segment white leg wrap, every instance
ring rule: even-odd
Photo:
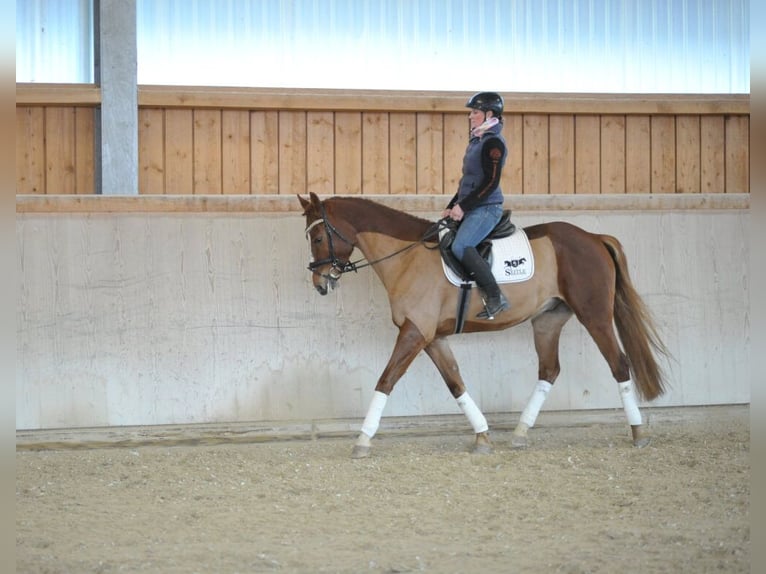
[[[362,425],[361,430],[364,434],[371,438],[375,435],[378,429],[383,411],[389,396],[379,391],[375,391],[366,416]]]
[[[469,394],[466,392],[456,399],[459,406],[468,419],[475,432],[478,433],[486,432],[488,429],[488,424],[484,416]]]
[[[520,422],[525,423],[529,429],[533,427],[550,390],[553,384],[543,380],[539,380],[535,388],[530,396],[526,405],[520,417]]]
[[[625,413],[627,417],[628,421],[631,426],[642,425],[642,419],[637,403],[636,396],[632,382],[629,380],[618,384],[620,395]]]

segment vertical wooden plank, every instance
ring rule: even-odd
[[[575,193],[586,194],[596,194],[601,193],[600,184],[600,119],[595,115],[578,115],[575,119]]]
[[[521,194],[524,192],[523,185],[524,170],[523,153],[524,146],[523,133],[523,118],[521,114],[504,115],[504,122],[503,133],[508,149],[508,153],[501,178],[501,186],[505,195],[514,194]]]
[[[624,194],[626,189],[625,182],[626,175],[625,166],[625,116],[619,115],[603,115],[601,119],[601,170],[601,194]]]
[[[702,116],[700,123],[700,131],[701,147],[700,151],[701,175],[701,193],[725,193],[725,129],[723,116]]]
[[[725,177],[726,193],[746,193],[750,192],[749,177],[749,116],[727,116],[725,120]]]
[[[142,107],[138,112],[139,178],[139,194],[165,194],[164,164],[165,139],[164,126],[164,110],[155,108],[147,109]]]
[[[334,154],[335,150],[334,139],[334,114],[330,112],[307,112],[307,192],[314,192],[321,195],[332,195],[334,188]]]
[[[675,121],[674,116],[653,116],[651,120],[651,159],[652,181],[651,185],[652,193],[674,193],[676,188]]]
[[[245,110],[224,110],[221,117],[222,125],[222,194],[249,194],[251,189],[250,148],[250,113]]]
[[[676,188],[676,193],[700,193],[701,155],[700,124],[700,116],[676,116],[676,150],[677,164],[676,175],[677,179]]]
[[[16,107],[16,194],[45,194],[45,132],[44,109],[40,107]]]
[[[335,116],[335,194],[360,194],[362,189],[362,117],[360,112],[337,112]]]
[[[390,128],[390,155],[391,159],[390,176],[392,194],[415,194],[417,187],[416,162],[416,144],[417,138],[416,115],[412,113],[392,113],[389,118]]]
[[[387,113],[362,113],[362,194],[390,194],[389,166],[390,162],[389,153],[389,117]]]
[[[651,125],[649,116],[627,116],[626,121],[626,147],[625,151],[626,171],[626,193],[651,193]]]
[[[193,118],[193,111],[189,109],[168,109],[164,111],[165,117],[165,194],[192,194],[194,190],[194,180],[193,143],[194,139]]]
[[[571,194],[575,192],[574,157],[574,115],[550,115],[549,120],[549,146],[550,194]]]
[[[549,128],[547,115],[533,114],[525,114],[523,120],[523,194],[549,194]]]
[[[75,128],[76,192],[80,194],[95,194],[95,142],[94,138],[95,120],[95,112],[94,108],[78,107],[75,111]]]
[[[417,184],[416,194],[442,194],[444,189],[443,172],[443,127],[442,114],[430,113],[418,113],[416,118],[417,124],[417,158],[416,162]]]
[[[46,194],[72,194],[76,192],[75,168],[75,116],[73,107],[46,107],[45,112],[45,146],[46,168]]]
[[[306,112],[298,111],[280,111],[278,116],[279,130],[279,172],[278,176],[279,186],[278,194],[288,194],[305,193],[307,185],[306,180]]]
[[[194,177],[194,194],[220,194],[222,190],[222,139],[221,110],[195,109],[194,114],[194,141],[193,145]]]
[[[443,193],[451,198],[457,191],[462,172],[462,162],[469,136],[470,125],[467,113],[458,114],[444,114],[444,156]]]
[[[279,194],[279,140],[278,111],[256,111],[250,113],[251,141],[251,176],[252,194]]]

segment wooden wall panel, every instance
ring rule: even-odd
[[[139,130],[138,138],[139,146],[139,194],[164,194],[166,189],[165,176],[165,140],[164,119],[165,113],[163,109],[150,108],[139,110],[138,126]]]
[[[93,108],[72,106],[18,106],[16,112],[16,194],[95,194],[95,112]]]
[[[508,154],[501,179],[501,185],[505,194],[520,194],[524,193],[523,172],[524,145],[523,128],[523,119],[521,115],[504,115],[504,127],[503,131],[508,149]]]
[[[251,113],[251,171],[252,193],[257,194],[279,194],[279,112],[273,111],[256,111]]]
[[[572,194],[575,190],[575,177],[574,173],[575,157],[574,124],[574,115],[551,115],[549,121],[549,162],[550,194]]]
[[[576,116],[575,125],[575,193],[595,194],[600,193],[600,117],[593,115]]]
[[[647,194],[651,192],[651,116],[638,115],[640,116],[627,116],[626,123],[625,161],[626,165],[626,193]]]
[[[676,121],[676,175],[677,179],[676,192],[681,193],[700,193],[701,158],[700,121],[699,116],[677,116]]]
[[[321,195],[332,194],[335,184],[335,173],[334,158],[335,154],[334,135],[334,118],[332,112],[307,112],[307,192],[313,192]]]
[[[412,113],[390,113],[390,148],[391,166],[390,170],[391,186],[390,194],[415,194],[417,190],[417,177],[416,168],[417,150],[416,115]]]
[[[625,117],[618,115],[603,115],[601,119],[601,132],[600,151],[601,177],[600,190],[602,194],[621,194],[626,192],[626,185],[625,144],[626,140],[625,125]]]
[[[21,107],[16,110],[16,194],[46,194],[45,143],[45,118],[44,107]]]
[[[389,119],[388,114],[380,112],[362,113],[362,194],[387,194],[390,188],[389,167],[390,160],[389,147]]]
[[[76,193],[90,195],[95,193],[95,110],[78,106],[75,110],[75,143],[76,171],[75,175],[76,183]]]
[[[194,111],[193,135],[194,189],[193,194],[222,194],[222,110],[210,110],[204,109]]]
[[[335,160],[335,174],[336,182],[335,193],[342,194],[360,194],[362,190],[362,132],[361,113],[353,112],[342,112],[335,114],[335,141],[336,145]]]
[[[444,190],[443,169],[443,124],[441,114],[417,114],[417,185],[416,194],[442,194]]]
[[[250,113],[245,110],[223,110],[221,119],[222,145],[221,151],[222,193],[227,194],[251,194],[250,145]]]
[[[727,193],[743,193],[749,191],[749,123],[748,118],[741,116],[728,116],[725,120],[725,130],[726,136],[725,143],[726,177],[725,184]]]
[[[651,158],[652,180],[652,193],[674,193],[676,186],[676,161],[675,120],[674,116],[654,116],[651,120]]]
[[[549,194],[549,142],[548,119],[547,115],[530,114],[523,117],[523,194]]]
[[[193,156],[194,126],[193,111],[185,109],[167,109],[165,115],[165,194],[194,194],[194,163]]]
[[[75,107],[47,107],[45,111],[45,142],[46,164],[46,193],[65,194],[71,194],[76,193],[75,160],[76,156],[74,131],[75,127]]]
[[[725,126],[723,116],[705,116],[700,119],[701,145],[700,153],[701,175],[701,192],[706,193],[723,193],[725,189]]]
[[[299,98],[270,92],[259,96],[257,109],[249,109],[240,94],[211,88],[181,100],[150,90],[152,105],[143,100],[139,112],[139,191],[143,194],[279,194],[312,191],[322,194],[453,194],[457,187],[469,131],[462,99],[428,99],[414,109],[411,97],[396,95],[383,100],[367,93],[359,96],[375,106],[368,109],[358,103],[330,110],[322,93],[304,92]],[[501,183],[506,194],[749,193],[749,107],[735,97],[728,103],[700,96],[659,101],[655,98],[615,97],[611,103],[593,95],[601,110],[587,98],[555,106],[556,98],[541,106],[525,100],[505,115],[504,133],[509,152]],[[44,104],[38,96],[26,103],[17,88],[16,175],[17,194],[73,193],[95,194],[96,109],[91,102]]]
[[[304,193],[306,189],[306,112],[292,111],[290,112],[280,112],[278,117],[279,135],[278,188],[280,193],[287,194]]]
[[[462,173],[462,166],[463,156],[467,145],[470,125],[467,114],[444,114],[444,121],[444,185],[444,194],[451,198],[457,190]]]

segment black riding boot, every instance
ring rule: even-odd
[[[485,295],[484,301],[485,309],[477,315],[478,318],[487,319],[494,319],[495,315],[505,310],[510,308],[510,304],[500,289],[493,275],[489,265],[478,253],[474,247],[469,247],[465,249],[462,260],[462,264],[472,277]]]

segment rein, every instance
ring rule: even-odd
[[[378,259],[360,264],[365,259],[360,259],[354,262],[349,261],[343,262],[339,260],[335,253],[333,235],[352,247],[356,247],[354,243],[345,237],[340,232],[336,227],[332,225],[326,215],[324,205],[320,204],[321,212],[321,218],[314,221],[305,229],[306,238],[313,227],[319,224],[324,224],[327,233],[329,249],[329,257],[318,261],[311,261],[307,267],[313,274],[320,267],[328,263],[332,264],[332,270],[337,271],[337,275],[331,272],[328,276],[332,279],[338,279],[342,274],[352,271],[356,272],[360,269],[371,266],[396,256],[418,245],[423,244],[430,238],[438,234],[441,228],[448,225],[448,217],[443,218],[431,225],[418,240],[400,249]],[[429,249],[438,249],[438,244],[434,247],[425,247]]]

